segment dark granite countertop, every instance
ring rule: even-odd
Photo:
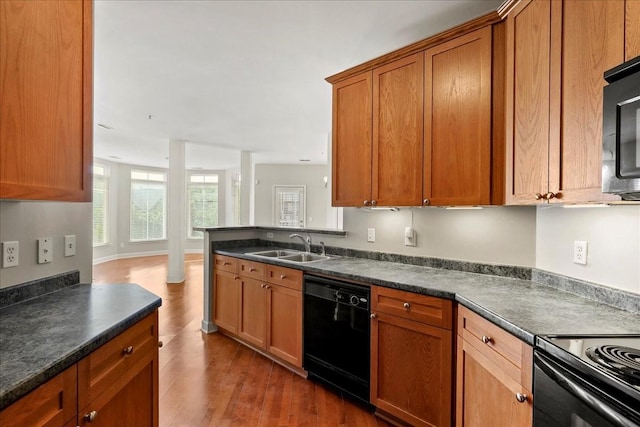
[[[455,300],[533,346],[536,335],[640,334],[640,315],[528,280],[442,269],[384,261],[347,257],[338,257],[325,261],[318,261],[301,265],[289,262],[250,255],[245,253],[274,248],[237,248],[225,250],[217,249],[217,253],[299,269],[311,274],[315,273]]]
[[[93,285],[87,284],[78,284],[0,309],[0,410],[20,397],[61,372],[157,309],[162,304],[159,297],[134,284]]]

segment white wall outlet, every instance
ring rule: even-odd
[[[407,246],[416,246],[417,242],[417,238],[415,230],[411,227],[407,227],[405,228],[404,239],[404,245]]]
[[[375,228],[368,228],[367,233],[367,241],[370,242],[375,242]]]
[[[65,235],[64,240],[64,257],[68,257],[76,255],[76,236],[74,235]]]
[[[587,251],[588,243],[585,241],[574,241],[573,260],[574,263],[578,264],[587,265]]]
[[[38,238],[38,264],[49,263],[52,261],[52,238]]]
[[[7,241],[2,243],[2,268],[14,267],[19,265],[19,241]]]

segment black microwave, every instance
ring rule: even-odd
[[[616,194],[624,200],[640,201],[640,56],[627,62],[604,73],[604,79],[609,83],[604,87],[603,100],[603,143],[602,166],[602,192]]]

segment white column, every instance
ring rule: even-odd
[[[167,283],[184,283],[185,278],[184,265],[184,261],[186,234],[186,187],[185,164],[185,142],[180,140],[169,140],[169,162],[167,206],[168,216],[167,225],[168,247],[168,268]]]
[[[241,151],[241,163],[240,167],[241,181],[241,224],[238,225],[251,225],[253,216],[251,212],[252,208],[252,199],[251,195],[253,190],[253,175],[252,154],[248,151]]]

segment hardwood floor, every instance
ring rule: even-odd
[[[136,283],[161,297],[163,302],[159,312],[159,333],[164,345],[160,350],[160,425],[166,427],[229,426],[358,426],[391,426],[334,393],[293,373],[256,352],[221,334],[204,334],[199,330],[202,317],[202,288],[203,268],[202,255],[188,254],[185,261],[185,285],[166,284],[167,256],[157,256],[117,260],[93,266],[94,283]]]

